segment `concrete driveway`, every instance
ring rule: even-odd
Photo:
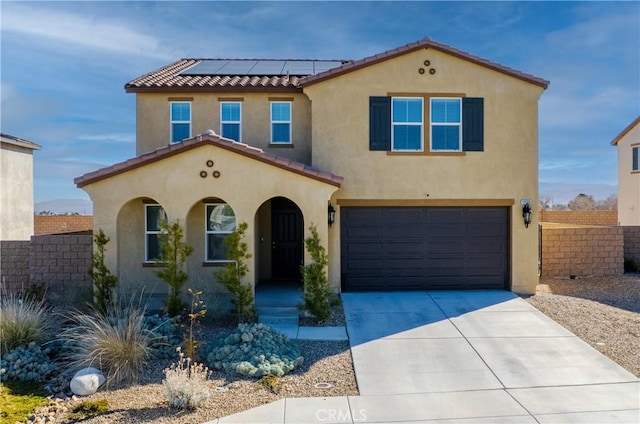
[[[354,365],[360,396],[282,399],[274,403],[214,421],[218,423],[373,423],[640,423],[640,381],[635,377],[511,292],[499,291],[441,292],[347,293],[342,295]]]

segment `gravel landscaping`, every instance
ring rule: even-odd
[[[536,295],[528,298],[527,301],[596,349],[635,375],[640,377],[640,318],[640,274],[626,274],[621,276],[579,278],[575,279],[546,278],[540,280]]]

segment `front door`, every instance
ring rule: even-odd
[[[300,280],[301,276],[300,272],[300,268],[303,258],[303,224],[302,213],[295,203],[285,198],[280,197],[271,200],[272,220],[272,275],[273,279],[286,280]]]

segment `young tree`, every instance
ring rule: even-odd
[[[591,210],[595,209],[596,203],[592,195],[587,195],[581,192],[580,194],[570,201],[569,201],[567,206],[571,210]]]
[[[181,292],[182,288],[188,279],[188,276],[184,269],[184,265],[187,257],[193,253],[193,248],[183,241],[183,230],[178,220],[171,225],[164,223],[160,224],[163,233],[160,241],[161,255],[160,259],[155,263],[163,267],[163,269],[156,271],[156,275],[165,281],[169,286],[170,290],[165,304],[168,314],[174,316],[179,314],[188,306],[182,299]]]
[[[245,260],[249,259],[253,256],[248,253],[248,246],[246,242],[242,241],[248,226],[246,222],[242,222],[238,226],[236,230],[227,236],[225,243],[227,250],[227,259],[231,261],[225,264],[223,268],[214,274],[215,279],[230,291],[234,296],[233,303],[235,307],[237,316],[240,322],[248,321],[254,318],[255,312],[253,306],[254,300],[253,291],[251,285],[242,283],[243,277],[247,274],[248,270]]]
[[[332,291],[329,285],[325,270],[328,263],[328,258],[325,248],[321,245],[316,226],[312,224],[309,228],[311,232],[311,236],[305,239],[305,245],[312,258],[311,262],[303,267],[304,295],[304,302],[302,307],[316,318],[320,322],[329,318],[331,313],[330,299],[332,294]]]
[[[107,243],[111,240],[105,235],[102,229],[99,229],[97,234],[93,237],[96,248],[92,255],[92,266],[88,272],[93,281],[93,301],[92,306],[98,312],[104,315],[116,302],[116,294],[115,290],[118,279],[110,273],[104,262]]]

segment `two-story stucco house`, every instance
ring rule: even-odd
[[[614,138],[611,143],[613,146],[617,146],[618,158],[618,217],[619,225],[626,226],[640,226],[640,115],[634,120]]]
[[[226,260],[223,240],[241,221],[249,224],[246,240],[253,256],[247,281],[255,283],[299,279],[299,266],[305,259],[303,240],[314,223],[329,254],[328,278],[337,291],[378,290],[497,288],[532,294],[538,281],[538,237],[536,212],[529,226],[523,221],[523,203],[538,204],[538,101],[549,82],[427,39],[356,61],[183,59],[130,81],[124,88],[137,98],[137,157],[81,176],[74,181],[90,195],[94,203],[94,229],[102,228],[112,240],[106,262],[125,284],[157,282],[152,265],[158,254],[159,222],[181,220],[189,243],[195,249],[187,264],[190,277],[220,291],[211,274]]]

